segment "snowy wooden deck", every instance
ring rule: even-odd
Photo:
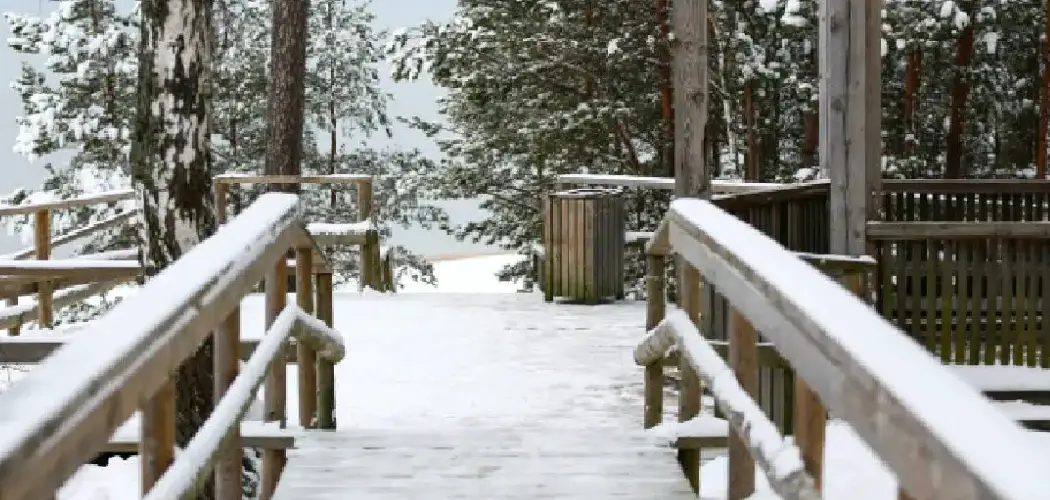
[[[642,376],[631,360],[632,349],[644,332],[644,306],[630,303],[592,307],[544,304],[538,294],[362,296],[354,293],[335,298],[336,327],[347,334],[348,357],[337,366],[338,431],[301,431],[274,496],[279,500],[445,498],[665,498],[694,498],[669,446],[642,428]],[[260,317],[261,300],[249,298],[244,305],[245,331],[260,331],[251,322]]]

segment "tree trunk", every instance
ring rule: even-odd
[[[674,177],[674,154],[675,150],[674,143],[674,117],[670,43],[669,36],[670,32],[669,19],[669,0],[658,0],[658,11],[659,37],[658,46],[659,61],[658,65],[660,73],[661,87],[661,109],[664,125],[662,140],[661,162],[663,167],[660,175],[667,177]]]
[[[299,175],[301,171],[305,99],[305,84],[308,0],[275,0],[273,6],[273,19],[271,41],[271,63],[268,86],[268,100],[267,139],[265,159],[265,173],[269,175]],[[271,188],[288,192],[298,192],[299,185],[271,186]]]
[[[133,178],[143,212],[139,233],[141,262],[148,276],[155,275],[213,232],[215,228],[210,159],[210,69],[212,53],[212,0],[143,0],[138,82],[138,106],[131,158]],[[176,381],[177,395],[176,439],[178,445],[185,446],[210,414],[213,406],[212,344],[209,339],[179,370]],[[213,494],[210,487],[199,498],[211,498]]]
[[[906,70],[902,117],[904,136],[902,142],[902,157],[910,157],[914,151],[914,147],[917,142],[918,129],[917,122],[919,98],[918,93],[920,86],[923,54],[921,46],[915,46],[909,54]]]
[[[1039,118],[1035,149],[1036,179],[1045,179],[1047,175],[1047,143],[1048,123],[1050,123],[1050,0],[1044,3],[1045,16],[1044,23],[1044,32],[1042,56],[1042,70],[1040,86],[1040,97]]]
[[[966,74],[968,70],[973,53],[974,39],[974,28],[972,22],[963,29],[958,42],[955,63],[955,75],[952,86],[946,154],[946,164],[943,178],[953,179],[962,177],[963,172],[962,165],[963,143],[965,111],[969,93],[969,85]]]

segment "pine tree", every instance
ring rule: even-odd
[[[581,172],[662,175],[660,155],[666,136],[660,93],[665,83],[659,71],[661,7],[651,0],[620,0],[613,2],[510,2],[495,0],[460,0],[454,20],[446,24],[430,24],[396,33],[391,49],[397,78],[409,79],[426,70],[437,85],[449,91],[440,111],[447,121],[446,127],[415,121],[416,126],[435,136],[446,157],[437,174],[437,196],[448,198],[482,198],[482,208],[491,213],[485,220],[448,229],[456,236],[520,251],[527,259],[502,271],[501,279],[524,277],[525,287],[531,287],[530,259],[540,240],[541,229],[540,196],[550,191],[557,174]],[[649,229],[667,204],[661,193],[641,192],[628,194],[629,230]],[[628,275],[633,284],[640,276],[641,263],[636,260]]]
[[[137,69],[135,19],[128,14],[118,12],[112,0],[61,0],[54,13],[45,18],[5,13],[11,31],[8,46],[18,53],[47,55],[47,62],[41,70],[23,62],[21,77],[11,85],[22,99],[24,114],[16,118],[20,127],[14,150],[33,160],[62,150],[76,150],[68,166],[59,169],[47,164],[42,194],[31,193],[27,201],[47,197],[67,198],[89,193],[130,187],[130,175],[126,158],[130,147],[136,87],[135,78]],[[57,234],[105,219],[130,208],[131,203],[104,207],[89,207],[55,212],[52,231]],[[80,245],[80,253],[131,247],[134,243],[133,230],[117,228],[99,233]],[[28,219],[21,218],[15,221],[20,228]],[[55,75],[50,81],[44,76],[48,73]]]

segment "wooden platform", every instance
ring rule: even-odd
[[[337,432],[299,431],[275,495],[276,500],[463,499],[696,499],[678,465],[670,439],[642,429],[642,375],[630,357],[644,329],[644,303],[625,302],[590,307],[548,304],[537,294],[400,294],[395,297],[353,294],[336,296],[336,327],[349,334],[347,358],[337,366]],[[260,331],[261,304],[255,299],[243,303],[244,332]],[[289,367],[289,393],[294,393],[295,366]],[[296,411],[290,411],[290,427],[296,427]]]
[[[650,499],[657,498],[667,500],[695,498],[676,462],[672,448],[657,446],[652,436],[617,428],[577,430],[547,428],[527,429],[498,429],[476,428],[438,431],[342,430],[335,433],[308,431],[296,438],[296,448],[288,451],[288,463],[274,498],[278,500],[354,500],[451,499]]]

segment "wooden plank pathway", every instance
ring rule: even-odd
[[[644,305],[630,303],[595,307],[546,304],[536,294],[363,296],[350,294],[336,298],[336,327],[347,336],[348,356],[337,368],[338,431],[301,431],[275,494],[277,500],[370,499],[496,499],[695,498],[678,467],[674,450],[642,429],[642,372],[632,364],[632,348],[643,334]]]
[[[275,496],[276,500],[385,500],[422,498],[433,499],[653,499],[695,498],[677,464],[672,449],[654,445],[653,440],[622,429],[564,430],[473,429],[443,432],[379,431],[352,430],[333,433],[307,432],[297,443],[297,449],[289,450],[289,461]]]

